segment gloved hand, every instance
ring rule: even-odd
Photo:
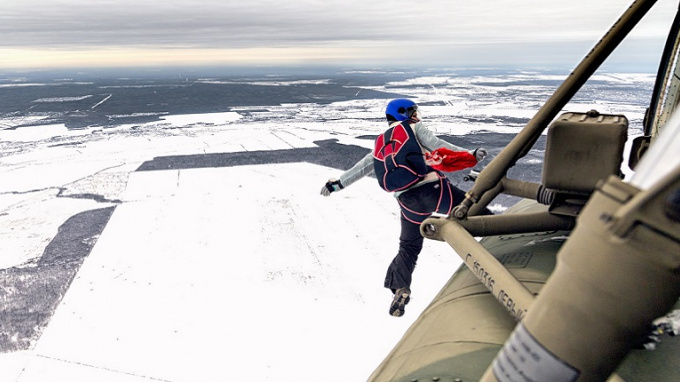
[[[481,162],[488,154],[485,148],[478,148],[474,150],[472,154],[476,158],[477,162]]]
[[[336,179],[329,179],[321,190],[320,194],[324,196],[328,196],[333,192],[338,191],[344,188],[340,181]]]

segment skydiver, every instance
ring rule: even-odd
[[[386,118],[390,127],[376,139],[375,149],[360,160],[337,179],[329,179],[321,190],[321,195],[328,196],[347,187],[366,175],[375,174],[381,187],[395,196],[401,209],[400,219],[401,227],[398,252],[388,268],[384,284],[394,294],[389,310],[390,315],[399,317],[404,314],[406,304],[410,301],[412,276],[424,240],[420,233],[420,224],[434,212],[447,214],[465,198],[465,192],[451,184],[443,172],[454,171],[473,166],[485,158],[488,152],[482,148],[467,150],[440,139],[424,126],[421,114],[416,103],[407,99],[395,99],[388,103],[386,110]],[[486,215],[492,214],[486,207],[481,214]]]

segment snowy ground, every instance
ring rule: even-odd
[[[71,381],[220,381],[231,379],[318,381],[365,381],[461,263],[447,244],[427,240],[412,285],[414,295],[403,318],[390,317],[387,312],[392,294],[381,286],[386,268],[397,250],[398,208],[392,197],[379,189],[369,177],[326,199],[318,194],[323,183],[363,155],[380,129],[384,100],[360,100],[325,104],[289,104],[265,108],[244,108],[226,113],[164,116],[161,121],[102,129],[67,130],[63,125],[33,126],[0,130],[0,303],[0,367],[3,381],[26,382],[59,379]],[[534,73],[497,80],[474,78],[464,83],[435,77],[378,88],[417,96],[431,130],[498,152],[500,146],[487,146],[475,132],[514,133],[535,113],[551,87],[525,83]],[[627,102],[586,101],[566,109],[584,111],[595,108],[604,113],[626,113],[635,132],[644,112],[644,105],[629,106]],[[606,76],[606,82],[649,83],[649,76]],[[540,151],[526,165],[540,168]],[[13,125],[15,119],[1,120],[2,125]]]
[[[5,134],[23,147],[21,152],[3,157],[0,225],[3,267],[10,269],[37,267],[43,250],[68,218],[89,209],[116,208],[44,330],[25,350],[0,354],[3,374],[10,382],[44,381],[55,375],[70,381],[200,381],[246,378],[261,380],[316,380],[322,374],[326,380],[365,380],[460,264],[445,244],[428,241],[413,283],[414,297],[405,317],[395,318],[387,314],[391,293],[381,286],[386,268],[397,249],[398,209],[391,196],[380,191],[370,177],[327,199],[317,194],[327,178],[338,175],[340,170],[308,163],[293,163],[153,171],[134,171],[155,156],[217,152],[285,150],[315,146],[312,141],[338,137],[333,128],[315,131],[306,126],[255,125],[247,134],[224,125],[232,116],[223,114],[223,124],[141,133],[114,131],[80,135],[50,127],[25,128]],[[196,115],[173,120],[174,126],[193,125]],[[364,142],[343,136],[355,144]]]

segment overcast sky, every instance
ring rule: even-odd
[[[630,4],[633,0],[477,0],[473,1],[431,0],[411,1],[333,0],[0,0],[0,68],[13,68],[166,65],[230,65],[241,66],[266,65],[415,66],[442,67],[512,65],[519,66],[551,66],[557,64],[573,68]],[[660,0],[634,35],[636,39],[628,49],[628,57],[643,65],[656,64],[658,53],[678,5],[677,0]]]

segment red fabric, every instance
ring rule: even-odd
[[[430,153],[425,153],[425,160],[427,165],[437,170],[448,172],[458,171],[475,166],[477,162],[476,158],[471,154],[464,151],[456,152],[443,147],[437,149]]]

